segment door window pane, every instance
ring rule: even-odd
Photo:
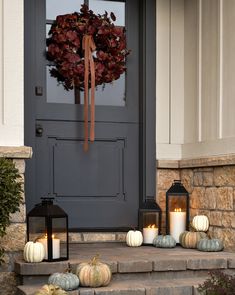
[[[97,105],[102,105],[121,106],[125,106],[125,73],[121,75],[119,79],[112,82],[112,83],[107,84],[106,83],[104,89],[102,85],[98,86],[95,94],[96,104]]]
[[[73,92],[73,90],[67,91],[66,91],[62,85],[57,82],[56,78],[50,76],[49,68],[47,65],[47,88],[47,102],[50,103],[61,103],[74,104],[75,100],[74,90]]]
[[[95,104],[97,105],[110,106],[125,106],[125,74],[122,74],[119,79],[108,84],[105,84],[105,86],[100,85],[96,87],[95,98]],[[80,99],[81,99],[80,103],[83,104],[84,102],[84,92],[80,92]]]
[[[95,12],[93,13],[100,14],[104,14],[105,11],[107,11],[109,15],[112,11],[116,17],[115,25],[120,26],[125,26],[125,2],[123,1],[116,1],[98,0],[89,0],[89,8]]]
[[[96,105],[104,105],[121,106],[125,106],[125,72],[120,78],[112,83],[106,84],[104,88],[102,85],[97,87],[96,94]],[[125,1],[117,1],[95,0],[89,0],[89,8],[95,12],[93,13],[100,14],[104,14],[105,11],[107,11],[109,15],[112,11],[116,17],[116,21],[114,22],[116,26],[125,26]]]
[[[80,11],[81,5],[85,2],[82,0],[47,0],[46,3],[46,17],[48,20],[52,20],[56,19],[56,16],[66,14],[72,13],[76,11]]]

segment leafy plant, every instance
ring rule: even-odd
[[[19,180],[21,177],[17,169],[12,161],[4,158],[0,158],[0,237],[3,237],[6,233],[6,229],[8,225],[9,227],[10,221],[10,215],[18,211],[19,211],[19,207],[22,201],[22,191],[21,184]],[[2,258],[4,253],[4,249],[0,246],[0,263],[2,262]]]
[[[214,271],[210,273],[210,278],[206,280],[203,284],[200,284],[198,290],[201,294],[206,295],[234,295],[235,293],[235,276],[229,275],[224,273],[220,271]]]

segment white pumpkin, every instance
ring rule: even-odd
[[[40,262],[44,259],[45,253],[44,247],[42,243],[38,242],[34,242],[30,241],[25,244],[23,256],[24,256],[24,260],[27,262]]]
[[[137,230],[132,230],[128,231],[126,238],[126,242],[128,246],[133,247],[137,247],[142,245],[143,241],[143,236],[141,232]]]
[[[203,215],[198,215],[193,218],[192,223],[193,228],[197,231],[206,232],[208,230],[209,226],[209,221],[207,216]]]

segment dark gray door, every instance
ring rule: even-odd
[[[134,0],[118,1],[105,1],[95,0],[89,1],[90,8],[98,13],[114,11],[121,25],[125,26],[127,30],[128,49],[132,49],[127,61],[127,73],[112,85],[107,85],[104,89],[100,88],[96,90],[96,107],[95,142],[89,145],[89,150],[86,154],[83,150],[83,92],[78,99],[78,93],[66,92],[49,74],[49,69],[45,56],[45,43],[47,31],[56,15],[73,12],[80,9],[79,0],[54,0],[26,0],[26,29],[27,33],[26,42],[26,97],[28,97],[26,110],[30,124],[27,140],[33,147],[33,158],[27,166],[27,189],[28,193],[27,204],[28,210],[40,201],[40,197],[50,195],[54,196],[55,200],[69,214],[69,228],[74,229],[92,229],[96,228],[113,229],[127,228],[133,226],[138,226],[139,190],[139,32],[139,1]]]

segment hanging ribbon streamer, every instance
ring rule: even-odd
[[[93,58],[92,53],[96,48],[93,38],[91,35],[84,35],[82,42],[82,46],[85,53],[84,54],[85,65],[84,84],[84,151],[88,151],[88,143],[89,131],[88,122],[89,100],[89,72],[90,70],[91,82],[91,91],[90,114],[90,141],[92,142],[94,141],[95,133],[94,128],[95,130],[95,67]]]

